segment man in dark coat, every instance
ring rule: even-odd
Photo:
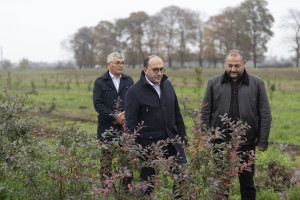
[[[226,57],[226,69],[225,73],[212,77],[208,82],[203,102],[204,107],[202,109],[202,120],[207,128],[215,128],[219,127],[222,129],[223,122],[221,120],[220,115],[228,114],[228,117],[235,121],[238,119],[248,124],[250,128],[246,130],[246,139],[245,143],[240,144],[239,151],[244,152],[251,151],[255,151],[255,145],[261,151],[267,150],[271,121],[271,113],[268,98],[263,80],[256,76],[247,73],[245,69],[246,62],[244,53],[239,50],[233,50],[229,51]],[[251,172],[245,171],[239,174],[239,178],[241,195],[242,200],[252,200],[256,198],[256,191],[253,178],[254,176],[254,163],[251,167]],[[226,139],[231,138],[227,134]]]
[[[93,94],[93,102],[95,110],[98,112],[98,118],[97,139],[103,141],[110,141],[116,136],[115,131],[123,131],[123,124],[125,119],[124,106],[125,95],[129,87],[133,85],[133,79],[127,75],[122,73],[125,65],[123,53],[113,52],[107,56],[107,63],[108,71],[104,73],[101,77],[97,78],[94,83]],[[106,174],[110,174],[111,168],[111,161],[101,157],[100,161],[101,165],[100,169],[101,173]],[[131,181],[133,177],[127,177],[122,184],[127,191],[127,186]],[[104,176],[100,178],[105,179]]]
[[[164,73],[164,65],[162,59],[157,56],[150,56],[145,59],[143,71],[141,73],[140,80],[129,89],[126,95],[125,102],[125,112],[126,126],[131,133],[138,125],[138,124],[143,122],[143,127],[140,131],[136,142],[145,147],[162,140],[173,139],[178,136],[181,140],[186,142],[186,134],[185,127],[175,92],[171,82],[167,80],[167,76]],[[177,164],[184,164],[186,161],[184,150],[182,144],[175,141],[175,139],[162,149],[166,152],[166,157],[175,155]],[[155,174],[154,168],[149,167],[145,167],[141,169],[140,177],[142,181],[147,181],[150,176]],[[146,190],[145,194],[149,195],[152,191],[150,187]]]
[[[97,138],[101,140],[105,139],[107,140],[111,140],[113,136],[108,136],[104,139],[103,135],[106,131],[111,129],[115,130],[122,131],[123,129],[122,125],[125,119],[124,111],[123,107],[126,93],[130,86],[134,84],[132,78],[127,75],[122,73],[124,68],[124,55],[118,52],[114,52],[109,54],[107,58],[107,63],[108,71],[100,77],[96,79],[94,83],[93,94],[93,102],[95,110],[98,112],[98,121]]]

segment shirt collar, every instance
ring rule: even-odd
[[[149,80],[145,74],[145,78],[148,83],[152,86],[154,87],[158,87],[160,84],[160,83],[157,85],[154,84],[150,81]]]
[[[109,72],[109,74],[112,79],[116,79],[116,80],[121,78],[122,76],[122,74],[120,74],[119,78],[117,78],[112,74]]]

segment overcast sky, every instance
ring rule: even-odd
[[[72,59],[72,54],[66,52],[61,46],[61,42],[74,34],[80,28],[84,26],[95,26],[99,21],[103,20],[114,21],[115,19],[128,17],[132,12],[143,11],[150,15],[157,13],[163,8],[168,6],[173,5],[198,11],[207,17],[218,14],[226,7],[238,6],[243,0],[152,0],[148,1],[142,0],[0,0],[0,47],[2,46],[3,59],[8,59],[13,62],[18,62],[23,58],[38,62],[54,62],[60,60]],[[286,29],[280,28],[282,18],[287,15],[288,9],[292,8],[300,10],[300,5],[299,0],[268,0],[268,7],[275,20],[273,26],[274,36],[268,43],[268,51],[266,55],[282,57],[289,57],[292,53],[283,38],[287,35]]]

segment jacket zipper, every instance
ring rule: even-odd
[[[239,113],[239,117],[241,121],[241,117],[240,106],[240,92],[239,92],[241,84],[242,84],[242,81],[241,81],[238,87],[238,99]]]
[[[228,111],[227,114],[229,118],[230,105],[231,103],[232,92],[232,88],[229,82],[226,83],[230,86],[230,99],[228,109]]]

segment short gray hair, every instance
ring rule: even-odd
[[[107,57],[107,63],[113,62],[114,58],[115,57],[125,59],[125,57],[123,53],[115,52],[110,53]]]
[[[229,53],[226,54],[225,61],[226,61],[228,56],[230,55],[236,57],[234,56],[240,55],[241,57],[241,59],[242,63],[245,59],[245,55],[241,50],[235,49],[233,49],[227,52]]]

